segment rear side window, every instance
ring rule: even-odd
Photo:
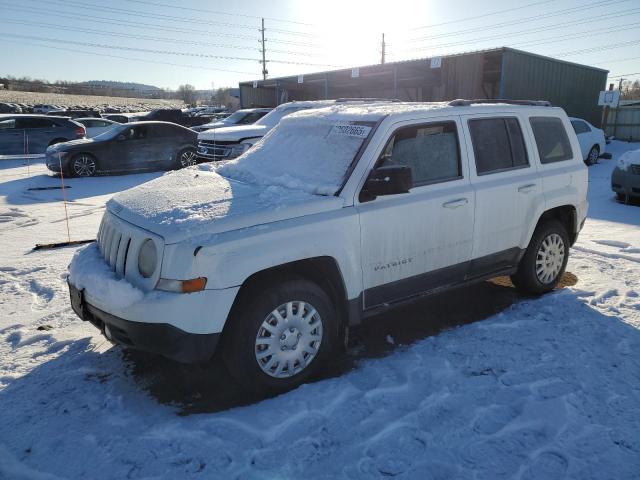
[[[546,164],[573,159],[573,154],[569,140],[562,121],[558,118],[552,117],[531,117],[530,122],[534,135],[541,163]]]
[[[417,186],[450,180],[462,177],[457,130],[455,122],[441,122],[401,128],[393,135],[386,147],[382,157],[382,165],[405,165],[411,167],[413,180],[413,186]]]
[[[48,119],[42,118],[21,118],[17,120],[17,128],[30,129],[46,128],[57,127],[57,124],[53,121]]]
[[[8,119],[4,120],[0,120],[0,130],[14,129],[16,123],[15,119]]]
[[[574,130],[576,134],[578,134],[590,132],[590,128],[589,127],[585,122],[577,120],[572,120],[571,123]]]
[[[478,175],[490,174],[512,169],[527,167],[529,164],[525,145],[520,125],[517,118],[496,118],[474,119],[468,121],[472,141],[476,165],[476,170]]]

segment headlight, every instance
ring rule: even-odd
[[[236,157],[241,155],[247,151],[247,150],[253,146],[253,144],[249,143],[240,143],[240,144],[232,146],[231,148],[230,157]]]
[[[138,259],[138,269],[141,275],[145,278],[150,278],[156,270],[157,262],[157,249],[154,241],[150,239],[146,239],[141,246]]]

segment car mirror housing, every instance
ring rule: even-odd
[[[383,166],[373,169],[366,182],[363,191],[366,195],[363,199],[361,195],[361,201],[366,201],[368,196],[369,201],[378,196],[400,194],[409,192],[412,186],[412,174],[410,166],[400,165],[391,165],[389,166]]]

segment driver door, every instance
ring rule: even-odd
[[[446,117],[431,122],[401,122],[390,128],[389,139],[380,155],[376,166],[397,164],[411,166],[413,185],[409,193],[381,196],[369,201],[356,202],[361,224],[361,248],[365,310],[463,281],[471,257],[474,221],[474,193],[469,181],[468,164],[458,117]]]

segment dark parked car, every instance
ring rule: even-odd
[[[48,146],[58,143],[85,137],[86,131],[84,127],[68,118],[39,115],[17,114],[19,115],[0,115],[0,154],[5,155],[35,154],[44,153]]]
[[[108,114],[104,115],[103,113],[102,118],[120,123],[128,123],[129,121],[129,117],[125,115],[121,114]]]
[[[73,118],[102,118],[101,114],[95,110],[70,109],[71,110],[57,111],[52,111],[46,114],[52,116],[61,116]]]
[[[164,170],[180,168],[196,164],[196,154],[197,134],[191,130],[176,124],[164,122],[136,122],[115,126],[108,131],[91,139],[85,139],[54,145],[46,150],[46,165],[52,171],[59,172],[61,163],[64,175],[86,177],[101,174]]]
[[[22,111],[21,107],[15,104],[9,103],[0,103],[0,113],[22,113]]]
[[[140,120],[148,121],[152,120],[170,122],[189,127],[200,125],[210,121],[208,117],[193,117],[186,114],[181,109],[164,109],[162,108],[153,110],[147,114],[140,118]]]

